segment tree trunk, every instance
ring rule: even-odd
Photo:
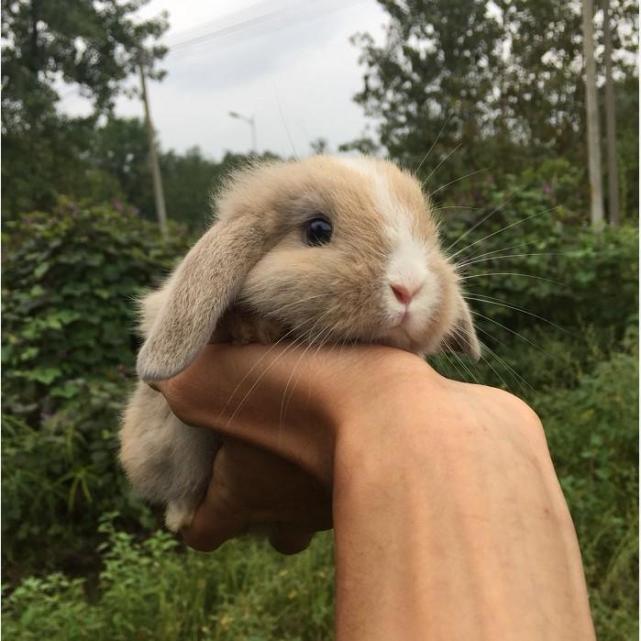
[[[583,40],[586,92],[587,137],[591,201],[591,222],[596,231],[603,229],[604,219],[599,124],[593,37],[593,0],[583,0]]]
[[[605,67],[606,73],[605,96],[606,124],[607,150],[608,196],[608,207],[609,221],[612,226],[618,226],[620,222],[618,172],[616,146],[616,114],[615,99],[612,75],[612,47],[611,28],[609,14],[609,0],[603,0],[603,21],[605,52]]]

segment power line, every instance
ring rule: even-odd
[[[364,2],[369,0],[324,0],[324,3],[330,3],[334,5],[310,15],[309,5],[302,2],[290,3],[277,9],[273,9],[259,15],[254,15],[234,23],[218,27],[195,36],[168,45],[170,53],[181,52],[191,46],[241,33],[246,30],[268,23],[293,12],[298,15],[297,23],[303,23],[313,19],[321,18],[329,14]],[[237,11],[210,22],[210,25],[219,24],[234,16],[241,16],[262,7],[273,6],[273,0],[263,0],[263,1],[245,10]],[[75,87],[60,95],[60,100],[64,100],[74,94],[82,97],[82,87]],[[286,24],[282,21],[278,21],[273,31],[279,30],[285,26],[291,26],[292,22]],[[321,3],[315,3],[315,9]]]
[[[325,0],[335,5],[311,15],[309,5],[300,3],[295,5],[291,4],[282,8],[269,11],[260,15],[255,15],[235,23],[218,27],[206,32],[178,42],[172,45],[168,45],[170,52],[179,51],[187,47],[237,34],[245,30],[271,22],[289,13],[298,14],[298,18],[295,22],[305,22],[312,19],[321,18],[331,13],[365,2],[367,0],[349,0],[345,1]],[[283,21],[279,21],[274,30],[275,31],[286,25]],[[261,2],[258,6],[265,6],[269,2]],[[241,15],[247,12],[238,12],[230,15]],[[219,24],[222,20],[218,20],[213,24]],[[293,24],[290,20],[286,26]]]
[[[198,43],[235,33],[249,27],[259,25],[270,20],[279,15],[284,14],[291,10],[291,5],[280,9],[272,10],[257,16],[253,16],[229,25],[219,26],[211,30],[173,44],[168,45],[170,51],[175,51],[193,44],[198,44]],[[247,11],[236,12],[213,22],[213,24],[217,24],[233,15],[241,15]],[[265,1],[256,6],[264,6],[271,3]]]

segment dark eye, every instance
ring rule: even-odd
[[[318,216],[306,222],[304,227],[305,243],[310,246],[318,246],[328,243],[331,239],[333,229],[331,223],[324,217]]]

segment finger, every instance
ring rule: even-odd
[[[207,552],[215,550],[228,540],[245,533],[248,528],[248,522],[245,514],[232,508],[222,492],[214,486],[210,488],[205,500],[196,513],[190,527],[182,532],[184,542],[191,547],[200,551]]]
[[[272,530],[269,537],[269,541],[274,549],[283,554],[295,554],[304,550],[308,547],[314,535],[314,532],[306,529],[296,528],[288,524],[277,524]]]

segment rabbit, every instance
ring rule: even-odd
[[[173,531],[188,527],[209,482],[212,465],[219,442],[210,430],[184,425],[171,412],[163,397],[146,383],[173,377],[188,366],[208,342],[274,342],[282,338],[307,340],[313,333],[333,342],[352,341],[386,344],[426,356],[448,348],[479,358],[480,347],[468,306],[463,297],[457,272],[440,247],[437,225],[420,183],[410,174],[388,161],[369,157],[336,157],[322,155],[301,160],[251,165],[232,176],[215,199],[216,220],[159,289],[142,299],[141,330],[145,339],[136,362],[140,381],[124,413],[120,436],[120,460],[134,489],[146,499],[166,505],[166,526]]]

